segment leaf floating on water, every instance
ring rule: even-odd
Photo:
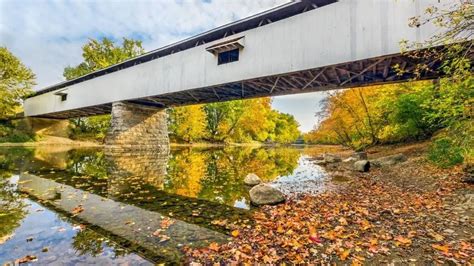
[[[159,240],[160,244],[162,242],[168,241],[170,238],[169,236],[165,235],[161,235],[160,238],[160,242]]]
[[[152,235],[156,237],[159,237],[160,236],[162,231],[164,231],[162,229],[157,229],[155,232],[154,231]]]
[[[168,229],[171,225],[175,223],[175,221],[173,219],[169,218],[164,218],[160,223],[160,227],[163,229]]]
[[[82,205],[79,205],[73,209],[72,212],[73,216],[75,216],[84,211],[84,207],[83,209]]]
[[[21,264],[31,262],[37,261],[37,257],[33,255],[26,255],[25,257],[18,259],[14,262],[17,264]]]
[[[77,231],[81,231],[85,229],[87,227],[83,224],[81,224],[77,225],[73,226],[73,227],[72,229]]]

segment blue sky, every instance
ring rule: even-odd
[[[284,3],[289,0],[94,0],[0,0],[0,46],[6,46],[37,74],[37,89],[62,81],[62,74],[64,67],[81,63],[81,46],[90,38],[99,38],[105,36],[119,40],[123,37],[142,39],[145,50],[149,51],[218,26],[256,13]],[[322,92],[296,95],[275,97],[272,102],[275,109],[295,115],[302,131],[309,131],[316,122],[315,112],[319,111],[319,101],[325,96]]]

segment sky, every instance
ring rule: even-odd
[[[145,50],[149,51],[216,27],[265,10],[289,1],[290,0],[94,0],[0,0],[0,46],[6,47],[37,75],[37,83],[36,90],[63,81],[63,67],[77,65],[82,61],[81,48],[90,38],[108,37],[119,42],[124,37],[142,40]],[[294,115],[300,125],[300,130],[306,132],[312,129],[317,120],[315,114],[319,109],[319,101],[324,97],[324,93],[308,93],[295,95],[274,97],[272,105],[277,110]]]

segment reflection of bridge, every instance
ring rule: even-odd
[[[49,161],[41,161],[41,157],[30,161],[23,170],[51,181],[86,191],[102,197],[126,204],[134,205],[147,210],[166,214],[173,213],[174,218],[213,230],[226,231],[221,226],[212,225],[212,221],[229,219],[234,220],[247,218],[248,212],[244,210],[216,202],[166,192],[162,189],[166,181],[166,169],[169,155],[151,152],[136,152],[130,153],[108,152],[104,154],[103,161],[95,161],[102,156],[89,154],[92,150],[83,154],[79,153],[86,160],[75,158],[75,153],[55,153],[53,157],[48,155]],[[52,164],[57,161],[75,162],[65,167]],[[94,164],[88,166],[88,162]],[[90,172],[84,169],[92,169]]]
[[[408,28],[408,19],[421,14],[426,7],[439,1],[432,0],[404,1],[381,0],[377,1],[344,0],[302,0],[289,3],[273,9],[212,30],[196,36],[90,74],[43,89],[25,101],[25,115],[54,118],[67,118],[112,113],[112,126],[106,142],[113,146],[169,149],[165,116],[160,110],[165,107],[257,97],[290,94],[401,81],[411,78],[410,70],[419,63],[400,53],[399,42],[403,39],[411,41],[426,41],[435,30],[428,24],[420,28]],[[421,78],[428,79],[439,77],[436,72],[424,72]],[[407,73],[398,76],[394,69],[395,64]],[[429,62],[435,68],[438,62]]]
[[[227,240],[227,236],[221,233],[196,225],[174,219],[174,223],[168,228],[163,230],[160,234],[170,239],[152,235],[156,230],[162,228],[161,223],[166,218],[160,213],[109,199],[63,184],[44,178],[29,174],[20,174],[19,189],[35,198],[45,201],[61,211],[72,214],[77,206],[82,205],[84,210],[75,216],[81,220],[92,225],[97,226],[113,235],[115,235],[128,241],[137,244],[148,253],[157,255],[167,261],[179,261],[180,247],[185,245],[206,246],[211,242],[223,242]]]

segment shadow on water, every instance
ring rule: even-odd
[[[311,168],[301,155],[303,151],[293,148],[253,148],[249,147],[227,148],[185,148],[173,149],[170,155],[151,153],[121,153],[105,152],[99,149],[84,149],[76,150],[63,147],[52,149],[31,149],[0,149],[0,203],[0,222],[9,219],[0,230],[0,261],[9,260],[21,241],[17,236],[21,235],[25,222],[20,226],[21,221],[34,216],[44,219],[47,215],[59,215],[64,226],[74,229],[73,224],[87,224],[87,229],[73,232],[67,244],[77,253],[77,261],[87,261],[88,257],[102,256],[110,260],[122,257],[140,264],[138,260],[126,255],[135,253],[154,262],[175,262],[180,260],[180,247],[207,245],[211,242],[226,242],[229,229],[225,224],[247,221],[251,210],[248,192],[249,188],[243,184],[243,178],[249,173],[256,173],[265,181],[286,186],[307,171],[306,176],[320,175],[321,170]],[[31,206],[46,207],[44,214],[31,212]],[[17,192],[16,187],[30,198],[24,201]],[[43,241],[54,244],[51,236]],[[82,212],[77,212],[78,205],[82,208]]]

